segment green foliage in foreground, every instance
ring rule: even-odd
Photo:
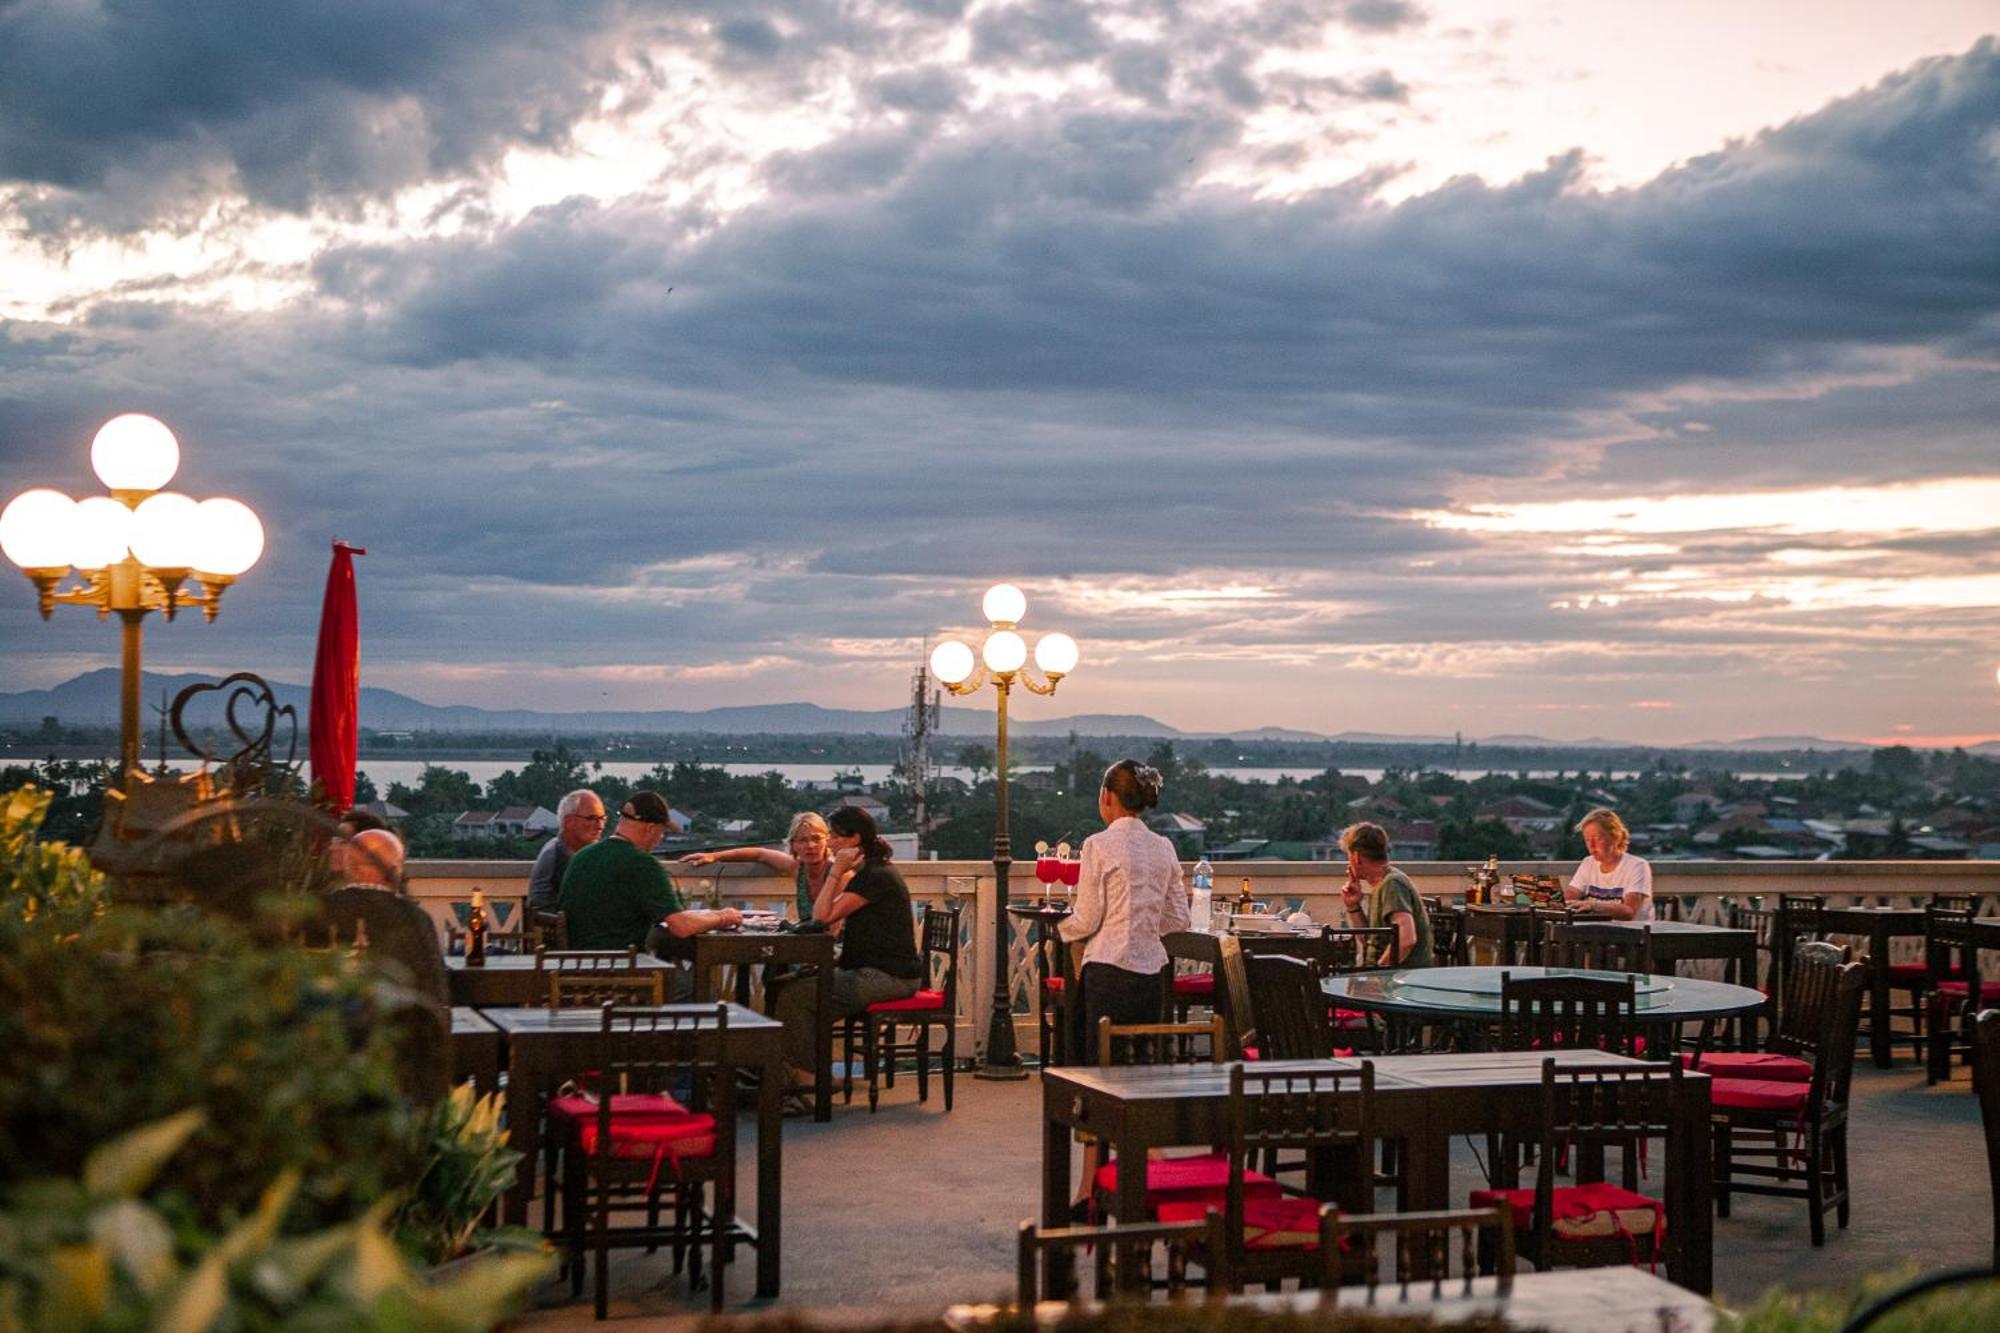
[[[1722,1333],[1833,1333],[1864,1304],[1919,1276],[1916,1269],[1906,1269],[1871,1277],[1857,1288],[1796,1292],[1774,1286],[1741,1311],[1724,1317],[1718,1326]],[[1988,1280],[1953,1286],[1916,1297],[1870,1326],[1871,1333],[1983,1333],[2000,1327],[2000,1272]]]
[[[255,1210],[219,1238],[193,1240],[141,1198],[164,1168],[188,1147],[204,1118],[191,1111],[140,1128],[94,1150],[77,1178],[39,1178],[14,1187],[0,1216],[0,1333],[45,1329],[159,1329],[172,1333],[314,1327],[452,1331],[489,1329],[518,1307],[528,1290],[548,1275],[552,1259],[540,1254],[505,1254],[483,1262],[446,1283],[426,1286],[383,1228],[389,1201],[351,1223],[305,1235],[285,1236],[281,1226],[301,1182],[298,1172],[288,1170],[264,1191]]]

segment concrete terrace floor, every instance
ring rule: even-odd
[[[1012,1291],[1013,1234],[1038,1204],[1040,1080],[993,1084],[960,1075],[954,1111],[946,1116],[935,1084],[928,1107],[916,1105],[914,1084],[901,1079],[871,1117],[860,1094],[826,1124],[791,1119],[785,1123],[783,1290],[775,1302],[754,1301],[754,1256],[744,1251],[730,1270],[727,1311],[733,1314],[809,1313],[843,1325],[874,1317],[930,1316],[952,1303],[993,1299]],[[1890,1071],[1877,1069],[1857,1058],[1851,1153],[1853,1220],[1844,1234],[1830,1220],[1826,1247],[1810,1247],[1803,1202],[1741,1197],[1715,1228],[1716,1295],[1726,1304],[1743,1304],[1774,1282],[1798,1288],[1843,1287],[1867,1272],[1907,1265],[1923,1268],[1987,1262],[1991,1253],[1988,1177],[1978,1107],[1963,1069],[1951,1084],[1926,1088],[1922,1071],[1905,1061]],[[627,1327],[706,1314],[708,1293],[691,1293],[663,1253],[613,1251],[611,1319]],[[571,1305],[565,1284],[551,1284],[516,1326],[539,1331],[595,1327],[588,1298]],[[1454,1145],[1454,1197],[1460,1201],[1479,1183],[1472,1151],[1462,1139]],[[754,1196],[754,1124],[745,1120],[738,1194],[747,1212]]]

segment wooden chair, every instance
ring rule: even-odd
[[[1431,927],[1434,956],[1440,966],[1462,966],[1467,964],[1467,940],[1462,912],[1455,906],[1435,898],[1423,899]]]
[[[1245,960],[1251,1003],[1259,1018],[1257,1047],[1243,1051],[1244,1058],[1282,1060],[1323,1059],[1331,1056],[1335,1042],[1328,1018],[1328,1003],[1314,967],[1304,960],[1280,955],[1251,956]]]
[[[1220,956],[1217,936],[1204,932],[1183,931],[1168,933],[1161,938],[1169,956],[1171,973],[1167,1003],[1172,1021],[1187,1022],[1196,1006],[1216,1007],[1216,979]]]
[[[1789,986],[1789,970],[1800,944],[1822,940],[1825,935],[1824,922],[1825,898],[1815,895],[1780,894],[1772,919],[1770,930],[1770,970],[1767,975],[1766,992],[1778,998],[1780,1008]]]
[[[1562,932],[1578,917],[1566,907],[1543,908],[1531,906],[1528,911],[1528,936],[1526,954],[1527,965],[1551,967],[1582,966],[1569,960],[1568,946]]]
[[[637,971],[638,948],[632,946],[622,950],[552,950],[544,947],[534,950],[535,972],[581,972]]]
[[[1543,1060],[1539,1151],[1533,1188],[1510,1185],[1471,1192],[1472,1207],[1505,1207],[1511,1214],[1516,1248],[1541,1271],[1558,1266],[1601,1266],[1645,1261],[1656,1263],[1680,1240],[1665,1229],[1665,1202],[1637,1191],[1640,1163],[1646,1141],[1670,1135],[1682,1076],[1679,1064],[1558,1067],[1554,1059]],[[1575,1183],[1556,1185],[1557,1162],[1567,1149]],[[1621,1157],[1621,1184],[1606,1180],[1606,1160],[1613,1150]]]
[[[1554,928],[1551,948],[1557,949],[1561,962],[1551,961],[1549,965],[1583,968],[1589,970],[1651,975],[1654,969],[1651,926],[1643,923],[1630,939],[1590,940],[1577,938],[1573,922]]]
[[[1636,977],[1628,975],[1618,977],[1558,976],[1519,978],[1503,971],[1501,1002],[1502,1016],[1499,1049],[1516,1050],[1563,1048],[1593,1050],[1630,1055],[1636,1051]]]
[[[1931,977],[1927,945],[1925,956],[1915,961],[1898,963],[1883,959],[1870,959],[1871,968],[1879,967],[1885,972],[1892,996],[1904,1002],[1898,1003],[1892,998],[1891,1021],[1900,1017],[1908,1022],[1908,1033],[1918,1059],[1924,1059],[1927,1051],[1926,1024]],[[1928,906],[1977,917],[1980,905],[1978,896],[1967,894],[1934,894]],[[1926,919],[1928,941],[1929,914]],[[1963,979],[1954,975],[1950,979]]]
[[[1993,1225],[1993,1268],[2000,1271],[2000,1010],[1982,1010],[1974,1020],[1975,1055],[1973,1080],[1979,1102],[1986,1146]]]
[[[1788,969],[1798,979],[1785,1009],[1798,1005],[1800,1014],[1780,1013],[1801,1053],[1809,1052],[1813,1071],[1807,1083],[1762,1079],[1715,1078],[1711,1085],[1714,1185],[1718,1216],[1728,1217],[1734,1193],[1805,1199],[1812,1245],[1825,1244],[1825,1211],[1835,1209],[1840,1228],[1848,1225],[1850,1208],[1847,1144],[1848,1106],[1858,1025],[1866,978],[1862,963],[1828,964],[1808,954]]]
[[[672,1245],[677,1253],[688,1249],[690,1280],[700,1283],[702,1248],[709,1251],[711,1309],[723,1307],[726,1266],[745,1237],[735,1222],[735,1064],[730,1050],[727,1004],[648,1008],[603,1007],[597,1061],[601,1073],[600,1094],[558,1097],[549,1104],[550,1129],[562,1139],[564,1222],[562,1237],[573,1296],[581,1292],[587,1225],[594,1258],[595,1316],[606,1318],[608,1298],[608,1251],[612,1247]],[[612,1226],[613,1209],[641,1203],[646,1207],[646,1223]],[[659,1224],[659,1200],[670,1191],[675,1202],[672,1225]],[[677,1086],[693,1089],[685,1106],[673,1096]]]
[[[1213,1012],[1205,1022],[1118,1025],[1107,1018],[1101,1020],[1097,1034],[1099,1066],[1122,1064],[1225,1063],[1229,1052],[1226,1023],[1221,1015]],[[1146,1205],[1149,1217],[1158,1218],[1160,1209],[1169,1204],[1202,1203],[1221,1208],[1230,1170],[1227,1155],[1221,1151],[1153,1157],[1146,1164]],[[1092,1196],[1101,1210],[1114,1197],[1117,1186],[1115,1161],[1101,1164],[1092,1183]],[[1277,1195],[1279,1184],[1267,1174],[1251,1172],[1245,1185],[1253,1196]],[[1204,1044],[1207,1054],[1193,1054]]]
[[[555,1010],[575,1008],[597,1008],[607,1004],[626,1006],[659,1006],[665,1002],[665,973],[655,969],[643,972],[581,971],[551,971],[547,973],[548,989],[548,1008]]]
[[[869,1109],[872,1114],[878,1107],[880,1085],[893,1087],[896,1060],[907,1055],[915,1062],[920,1104],[927,1103],[932,1058],[940,1059],[945,1111],[953,1109],[960,908],[954,905],[926,904],[919,934],[924,986],[907,998],[875,1003],[845,1020],[843,1043],[843,1102],[851,1102],[857,1037],[864,1053]],[[934,1058],[931,1040],[932,1028],[942,1029],[943,1041]],[[898,1028],[912,1029],[908,1041],[897,1042]]]
[[[1927,1080],[1931,1085],[1950,1078],[1953,1055],[1959,1055],[1969,1063],[1973,1057],[1972,1019],[1981,1009],[2000,1001],[2000,982],[1983,981],[1972,911],[1932,905],[1926,908],[1926,936]]]
[[[1216,1271],[1226,1273],[1234,1290],[1249,1282],[1277,1283],[1292,1277],[1307,1287],[1320,1281],[1327,1262],[1320,1253],[1322,1196],[1356,1199],[1372,1194],[1372,1139],[1370,1131],[1374,1077],[1373,1062],[1363,1062],[1358,1069],[1262,1070],[1239,1063],[1231,1065],[1228,1110],[1228,1182],[1224,1198],[1225,1253],[1216,1257]],[[1262,1193],[1249,1188],[1256,1175],[1250,1164],[1265,1154],[1303,1153],[1322,1167],[1312,1193]],[[1158,1209],[1162,1222],[1200,1220],[1209,1205],[1168,1203]]]
[[[1344,1214],[1332,1206],[1321,1210],[1322,1300],[1333,1302],[1336,1288],[1358,1268],[1368,1289],[1368,1304],[1373,1305],[1383,1265],[1377,1242],[1384,1235],[1396,1239],[1392,1271],[1400,1287],[1399,1300],[1407,1302],[1420,1255],[1429,1262],[1432,1301],[1441,1299],[1450,1268],[1452,1241],[1457,1238],[1463,1297],[1472,1296],[1474,1275],[1491,1273],[1496,1279],[1495,1294],[1504,1297],[1511,1293],[1516,1266],[1512,1210],[1497,1207],[1381,1214]]]
[[[1016,1306],[1023,1311],[1033,1308],[1040,1292],[1055,1300],[1057,1291],[1073,1287],[1068,1281],[1056,1282],[1055,1273],[1073,1274],[1077,1253],[1087,1250],[1094,1254],[1094,1297],[1098,1302],[1134,1296],[1144,1301],[1159,1284],[1152,1279],[1154,1247],[1164,1246],[1166,1263],[1164,1284],[1171,1300],[1181,1297],[1188,1287],[1187,1268],[1191,1252],[1226,1255],[1221,1210],[1216,1206],[1201,1221],[1072,1227],[1043,1229],[1030,1220],[1022,1222],[1018,1233]],[[1207,1285],[1212,1294],[1227,1290],[1227,1282],[1213,1273],[1207,1275]]]
[[[1809,1082],[1824,1027],[1823,998],[1829,984],[1824,978],[1850,959],[1848,948],[1825,941],[1799,945],[1791,969],[1793,995],[1788,997],[1786,1018],[1774,1025],[1765,1050],[1709,1051],[1697,1050],[1682,1057],[1684,1065],[1715,1077],[1749,1078],[1802,1083]]]
[[[530,943],[530,949],[548,949],[558,951],[569,951],[569,946],[566,911],[533,911],[528,913],[528,929],[535,937]]]

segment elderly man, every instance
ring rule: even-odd
[[[661,862],[651,853],[672,823],[669,808],[658,792],[640,791],[624,804],[612,836],[574,853],[563,879],[557,906],[567,915],[569,943],[577,949],[615,949],[638,946],[675,960],[692,957],[691,936],[707,931],[741,925],[741,914],[734,909],[711,911],[687,909]]]
[[[586,788],[573,791],[564,796],[558,806],[559,830],[541,849],[530,876],[526,905],[530,912],[555,912],[564,875],[573,854],[598,840],[606,824],[606,810],[600,796]]]
[[[403,844],[396,834],[385,828],[367,828],[355,833],[352,837],[334,842],[334,869],[349,887],[366,887],[400,894],[403,884],[405,854]]]

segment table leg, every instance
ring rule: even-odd
[[[1400,1211],[1429,1211],[1451,1209],[1450,1184],[1451,1136],[1447,1133],[1436,1133],[1426,1124],[1405,1137],[1403,1153],[1403,1182],[1397,1198]],[[1433,1277],[1429,1247],[1420,1247],[1413,1257],[1413,1277],[1424,1278]]]
[[[1051,1084],[1044,1084],[1041,1225],[1045,1230],[1069,1226],[1069,1210],[1072,1137],[1068,1126],[1060,1123],[1053,1112],[1060,1092]],[[1051,1264],[1046,1278],[1044,1294],[1048,1299],[1063,1299],[1068,1294],[1070,1274],[1065,1266]]]
[[[758,1091],[757,1279],[756,1294],[760,1299],[775,1298],[779,1293],[781,1274],[782,1224],[781,1212],[782,1096],[787,1071],[781,1055],[774,1055],[764,1063]]]
[[[1706,1297],[1713,1292],[1713,1170],[1711,1128],[1711,1084],[1706,1077],[1683,1078],[1674,1129],[1675,1151],[1671,1152],[1665,1185],[1668,1235],[1680,1237],[1678,1243],[1670,1246],[1670,1278],[1679,1285]]]
[[[510,1074],[505,1106],[509,1132],[509,1146],[523,1155],[515,1183],[503,1198],[503,1217],[508,1226],[527,1226],[537,1172],[540,1168],[540,1108],[537,1093],[541,1079],[539,1070],[523,1065],[533,1065],[532,1061],[523,1061],[520,1049],[510,1050]]]
[[[1877,1068],[1890,1068],[1893,1063],[1893,1050],[1890,1031],[1891,997],[1889,982],[1889,938],[1886,919],[1871,920],[1869,970],[1871,998],[1871,1021],[1870,1044],[1873,1063]]]
[[[814,969],[817,1071],[814,1118],[818,1122],[830,1121],[832,1098],[831,1054],[834,1017],[832,1013],[832,965],[830,961]]]

